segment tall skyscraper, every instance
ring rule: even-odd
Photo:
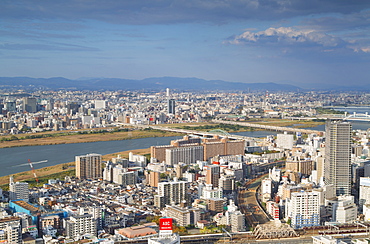
[[[351,125],[349,122],[337,121],[332,121],[328,120],[326,124],[326,144],[325,153],[324,172],[324,176],[325,184],[333,184],[337,196],[342,195],[351,195]]]
[[[168,113],[171,114],[175,114],[175,100],[173,99],[169,99],[168,102]]]
[[[88,154],[86,155],[81,156],[77,156],[75,157],[76,165],[76,176],[80,179],[91,179],[102,178],[102,164],[101,160],[102,156],[99,154]]]

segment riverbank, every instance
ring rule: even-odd
[[[104,141],[116,141],[123,140],[144,138],[151,137],[161,137],[180,136],[180,133],[156,130],[143,130],[117,131],[108,132],[90,133],[76,133],[68,134],[72,132],[57,133],[59,132],[48,132],[28,134],[23,134],[8,136],[3,136],[2,138],[14,138],[11,140],[4,140],[0,141],[0,148],[5,148],[18,147],[29,146],[52,145],[62,144],[81,143]],[[40,138],[32,138],[32,136],[37,136]]]
[[[37,176],[40,181],[40,185],[43,179],[54,179],[58,177],[73,176],[75,176],[75,162],[70,162],[68,163],[60,164],[53,166],[46,167],[35,170]],[[142,149],[130,150],[109,154],[102,156],[102,161],[106,161],[118,156],[119,154],[123,158],[128,158],[129,152],[133,152],[134,154],[145,155],[150,154],[150,148]],[[26,171],[18,173],[11,175],[14,177],[14,181],[23,181],[36,182],[32,171]],[[4,189],[8,189],[9,177],[11,176],[2,176],[0,179],[0,188]]]
[[[58,131],[22,134],[1,136],[0,139],[0,148],[5,148],[29,146],[54,145],[62,144],[81,143],[105,141],[114,141],[153,137],[159,137],[180,136],[180,133],[159,130],[147,129],[135,129],[131,128],[127,129],[109,128],[103,129],[96,129],[72,131]],[[218,129],[224,130],[230,133],[248,131],[254,131],[259,129],[240,126],[228,125],[204,122],[200,123],[165,124],[159,125],[160,126],[194,130],[207,131]],[[246,121],[251,123],[291,127],[298,128],[305,128],[314,127],[325,122],[303,121],[297,121],[277,119],[264,119],[262,120],[254,120]]]
[[[274,119],[266,119],[258,121],[252,122],[249,123],[264,124],[262,125],[280,126],[284,127],[301,128],[311,128],[316,127],[316,126],[325,124],[325,122],[324,121],[320,121],[302,120],[298,120],[300,121],[294,120]]]

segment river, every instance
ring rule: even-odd
[[[57,145],[31,146],[22,147],[4,148],[0,148],[0,166],[1,164],[0,176],[3,176],[30,170],[28,159],[30,159],[35,169],[71,162],[75,161],[75,156],[84,155],[91,153],[97,153],[102,155],[131,150],[148,148],[153,145],[169,145],[171,140],[182,138],[180,137],[154,137],[152,138],[145,138],[125,140],[84,143],[63,144]],[[276,132],[262,131],[248,131],[246,132],[240,132],[236,134],[252,137],[266,137],[266,135],[276,135]]]
[[[104,155],[123,151],[148,148],[153,145],[168,145],[170,141],[182,137],[156,137],[152,138],[145,138],[115,141],[96,142],[53,145],[6,148],[0,148],[0,166],[1,164],[0,176],[3,176],[25,171],[29,171],[30,167],[28,163],[28,158],[32,161],[35,169],[41,168],[74,161],[75,156],[88,154],[89,153],[96,153]],[[270,135],[275,135],[279,132],[271,131],[260,131],[255,131],[239,132],[235,134],[251,137],[261,138]],[[357,122],[352,122],[353,129],[367,130],[370,126],[369,122]],[[325,125],[320,125],[315,127],[307,128],[308,129],[323,131],[325,130]]]
[[[28,163],[28,158],[32,161],[35,169],[51,166],[63,163],[72,162],[75,160],[75,156],[84,155],[91,153],[96,153],[104,155],[129,150],[148,148],[153,145],[162,145],[169,144],[170,141],[182,137],[153,137],[151,138],[144,138],[127,140],[84,143],[63,144],[57,145],[31,146],[22,147],[4,148],[0,149],[0,166],[1,164],[0,176],[3,176],[25,171],[29,171],[30,167]]]

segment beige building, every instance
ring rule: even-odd
[[[156,159],[160,162],[167,161],[167,159],[171,154],[170,152],[182,149],[180,148],[191,147],[203,147],[203,156],[203,160],[207,161],[216,156],[221,155],[243,155],[245,148],[245,141],[241,140],[230,140],[226,138],[222,138],[221,140],[219,136],[215,136],[212,138],[207,138],[203,139],[197,138],[192,138],[188,136],[184,136],[184,138],[180,140],[171,141],[171,145],[157,146],[151,146],[151,157]],[[202,159],[193,159],[190,161],[202,160]],[[197,157],[200,155],[198,152]],[[182,160],[187,160],[186,158]]]
[[[146,173],[146,182],[147,182],[146,184],[152,187],[158,187],[158,183],[160,182],[160,172],[153,171],[149,171],[151,172]]]
[[[200,209],[194,208],[184,208],[177,206],[166,206],[166,207],[162,212],[164,216],[171,218],[173,218],[178,225],[182,226],[186,226],[192,224],[196,224],[200,219]]]
[[[212,184],[213,187],[217,187],[219,186],[220,172],[220,165],[214,164],[206,166],[206,184]]]
[[[307,160],[303,159],[302,161],[299,157],[291,157],[293,158],[288,158],[286,162],[286,171],[299,172],[305,175],[311,175],[312,171],[314,168],[314,164],[312,160]]]
[[[80,179],[94,179],[101,178],[103,177],[102,170],[102,156],[99,154],[88,154],[86,155],[81,156],[77,156],[75,157],[76,167],[76,176]]]

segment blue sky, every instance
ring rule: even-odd
[[[363,85],[370,84],[370,1],[363,0],[210,0],[54,0],[0,0],[0,76],[63,77],[74,79],[82,77],[107,77],[137,79],[166,76],[185,77],[195,77],[210,80],[221,80],[250,83],[259,82],[291,83],[305,88],[314,84]]]

